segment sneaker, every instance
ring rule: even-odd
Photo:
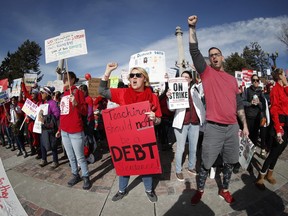
[[[180,181],[184,181],[184,178],[183,173],[176,173],[176,178]]]
[[[154,203],[157,202],[158,199],[157,196],[154,191],[148,192],[149,191],[145,191],[148,198],[150,202]]]
[[[260,156],[260,158],[264,160],[265,158],[266,160],[266,156],[267,154],[265,150],[266,149],[261,149]]]
[[[126,190],[123,192],[118,191],[112,198],[112,201],[115,202],[122,199],[122,198],[128,194],[126,191]]]
[[[195,168],[193,169],[189,169],[188,167],[188,171],[190,174],[197,175],[197,172]]]
[[[59,163],[57,162],[53,162],[51,166],[52,169],[54,169],[58,167],[59,165]]]
[[[197,190],[193,197],[191,199],[191,203],[193,206],[199,203],[201,199],[204,192],[205,191],[200,192],[202,191]]]
[[[23,156],[24,158],[28,157],[28,155],[26,151],[25,151]]]
[[[73,186],[82,180],[80,176],[78,175],[80,174],[75,175],[74,173],[72,179],[69,180],[67,184],[68,184],[68,186],[72,187]]]
[[[18,151],[18,153],[16,155],[17,157],[23,155],[22,151]]]
[[[40,164],[38,165],[41,167],[43,167],[47,165],[48,164],[46,160],[41,160]]]
[[[224,192],[224,191],[222,188],[219,193],[219,196],[223,199],[228,203],[232,203],[235,202],[234,198],[232,197],[229,191]]]
[[[92,184],[89,178],[90,177],[83,177],[83,184],[82,188],[85,190],[89,190],[91,188]]]

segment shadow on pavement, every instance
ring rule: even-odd
[[[247,213],[244,215],[261,215],[274,216],[287,215],[287,213],[284,213],[285,207],[283,201],[279,195],[272,191],[267,188],[263,191],[260,191],[254,184],[255,178],[250,176],[247,174],[242,174],[241,179],[245,186],[234,193],[233,194],[234,199],[235,197],[236,203],[230,206],[235,210],[240,212]],[[267,181],[265,184],[269,184]]]
[[[184,216],[197,215],[214,216],[215,214],[204,202],[200,201],[196,206],[192,206],[190,202],[191,198],[197,190],[191,189],[191,185],[189,181],[185,182],[185,188],[180,196],[173,206],[163,215],[166,216],[172,216],[179,215]]]

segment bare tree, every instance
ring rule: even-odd
[[[279,35],[278,34],[278,39],[286,45],[287,51],[288,49],[288,25],[287,23],[283,23],[285,24],[282,24],[281,31]]]

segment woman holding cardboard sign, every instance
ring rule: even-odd
[[[149,87],[149,77],[147,73],[143,68],[137,67],[132,68],[128,78],[130,83],[128,88],[117,88],[111,89],[107,87],[108,80],[110,76],[111,72],[117,68],[117,63],[107,63],[106,70],[100,83],[99,89],[99,93],[104,97],[120,105],[126,105],[149,100],[151,107],[151,111],[146,113],[150,120],[154,122],[157,126],[161,121],[161,111],[158,99],[156,95],[152,91]],[[153,190],[152,183],[153,182],[152,175],[142,175],[142,180],[144,184],[146,193],[148,197],[150,202],[157,202],[157,197]],[[128,194],[127,188],[130,176],[119,176],[119,190],[116,194],[112,199],[112,201],[117,201],[121,199]]]

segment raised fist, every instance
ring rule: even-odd
[[[106,67],[106,72],[110,73],[118,67],[118,64],[114,62],[110,63],[108,63]]]
[[[195,15],[188,17],[188,24],[191,26],[196,26],[196,24],[198,19],[199,18]]]

